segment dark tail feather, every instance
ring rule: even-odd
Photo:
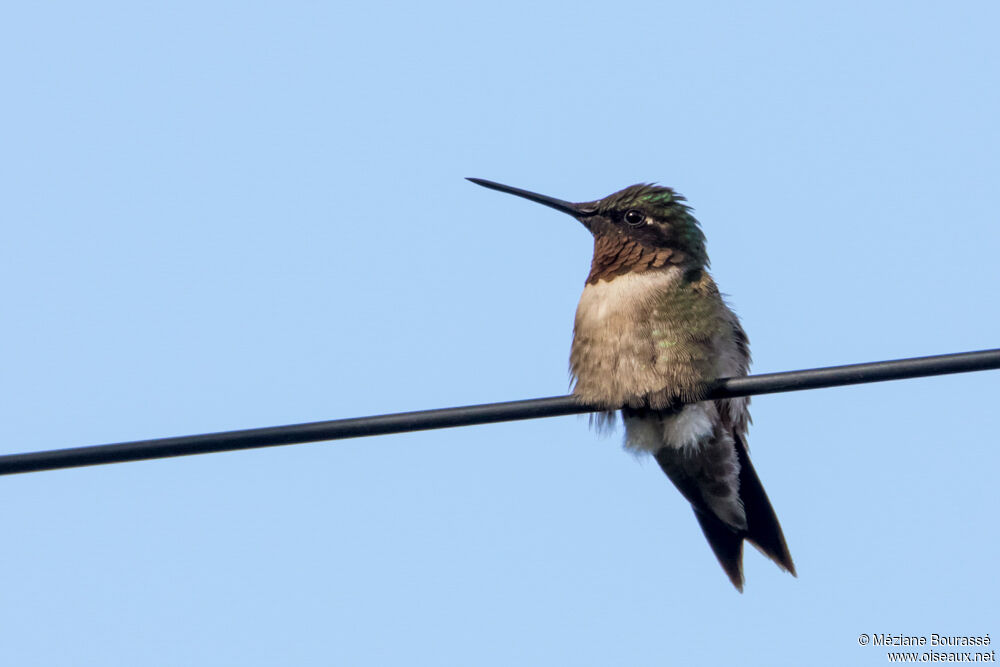
[[[781,568],[796,576],[796,571],[779,522],[760,481],[750,461],[743,438],[737,438],[736,447],[740,465],[740,496],[743,503],[748,525],[744,537]]]
[[[742,570],[742,548],[744,536],[724,523],[713,514],[695,507],[694,512],[706,538],[721,565],[731,581],[738,591],[743,592],[744,580]]]
[[[656,452],[655,457],[662,469],[690,503],[705,536],[722,567],[735,587],[742,592],[744,581],[742,570],[742,545],[745,538],[782,569],[797,575],[778,520],[750,460],[742,437],[737,437],[735,445],[740,466],[739,491],[747,522],[747,530],[739,530],[720,520],[704,501],[697,481],[683,466],[676,450],[665,447]]]

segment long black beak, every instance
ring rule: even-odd
[[[578,218],[588,217],[594,214],[595,210],[585,205],[570,202],[487,180],[469,177],[467,180],[484,187],[511,194],[545,205]]]

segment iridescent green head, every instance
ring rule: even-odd
[[[708,260],[705,245],[705,237],[684,198],[670,188],[648,184],[633,185],[594,202],[572,203],[482,179],[470,178],[468,180],[485,187],[512,194],[549,206],[575,217],[599,239],[609,237],[632,241],[651,249],[669,249],[679,251],[695,266],[707,266]]]

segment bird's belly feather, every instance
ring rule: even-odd
[[[715,290],[706,292],[684,282],[679,268],[669,270],[625,275],[586,286],[578,306],[571,357],[571,371],[576,379],[574,393],[585,401],[609,409],[622,406],[664,408],[679,400],[696,401],[706,382],[717,376],[721,359],[727,356],[725,348],[732,346],[732,329],[725,317],[728,313]]]

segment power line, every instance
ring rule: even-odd
[[[0,456],[0,475],[30,472],[302,443],[575,414],[596,411],[593,407],[580,404],[572,395],[355,418],[243,430],[25,453]],[[886,381],[1000,368],[1000,349],[979,351],[766,374],[717,380],[709,386],[706,399],[717,399]]]

